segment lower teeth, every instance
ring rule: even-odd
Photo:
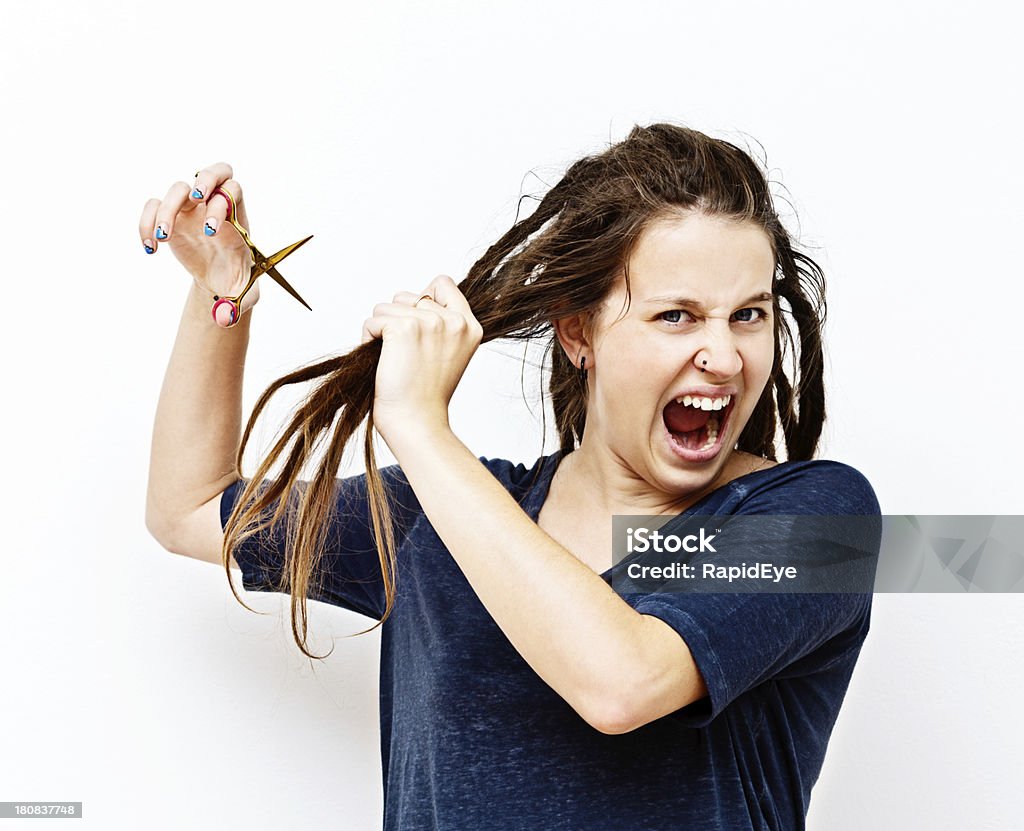
[[[711,416],[707,424],[707,428],[708,436],[705,445],[698,449],[698,452],[707,451],[713,447],[717,439],[719,425],[716,416]]]

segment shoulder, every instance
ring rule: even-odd
[[[505,488],[515,497],[522,498],[528,495],[538,486],[549,480],[556,465],[556,453],[539,458],[529,466],[523,463],[513,462],[507,459],[478,456],[478,459]]]
[[[501,458],[495,458],[484,456],[478,456],[478,460],[498,479],[504,483],[513,484],[521,481],[524,476],[528,471],[525,464],[513,462],[509,460]]]
[[[880,514],[880,506],[874,489],[867,477],[853,466],[836,460],[817,459],[781,463],[735,480],[730,485],[737,491],[744,508],[758,508],[780,513],[847,514],[863,515]]]

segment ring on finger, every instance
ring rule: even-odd
[[[219,187],[215,188],[210,197],[211,198],[216,195],[221,195],[228,204],[226,217],[229,222],[232,222],[232,218],[235,213],[235,201],[231,194],[225,190]]]

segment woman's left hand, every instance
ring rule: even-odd
[[[382,337],[383,343],[377,372],[373,413],[373,425],[394,452],[400,437],[438,429],[448,429],[448,404],[470,360],[482,341],[483,331],[464,296],[449,275],[439,275],[421,292],[398,292],[391,303],[378,304],[363,325],[362,343]]]

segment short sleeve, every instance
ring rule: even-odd
[[[739,696],[768,680],[824,673],[842,661],[854,662],[869,628],[872,595],[869,581],[866,591],[823,592],[664,592],[624,594],[624,600],[638,612],[662,619],[684,639],[702,675],[710,695],[671,715],[690,727],[704,727]],[[873,490],[863,475],[849,466],[832,462],[810,463],[799,471],[751,492],[731,512],[736,515],[793,515],[797,514],[879,516],[879,506]],[[869,531],[858,545],[877,554],[881,539],[881,519],[858,524]],[[829,547],[845,548],[830,537],[817,541],[824,557],[830,557]],[[747,556],[756,561],[758,553],[750,550]]]
[[[311,581],[308,598],[344,608],[379,620],[384,614],[384,587],[369,507],[365,474],[335,480],[334,496],[335,504],[326,535],[320,567]],[[252,535],[234,549],[233,554],[241,570],[244,588],[251,591],[280,592],[285,560],[286,519],[277,523]],[[400,547],[421,513],[418,502],[405,476],[397,465],[379,469],[391,509],[396,546]],[[222,530],[225,526],[248,481],[241,479],[228,486],[222,494],[220,508]],[[290,497],[295,508],[308,483],[301,481]],[[276,508],[276,504],[268,509],[268,516]]]

